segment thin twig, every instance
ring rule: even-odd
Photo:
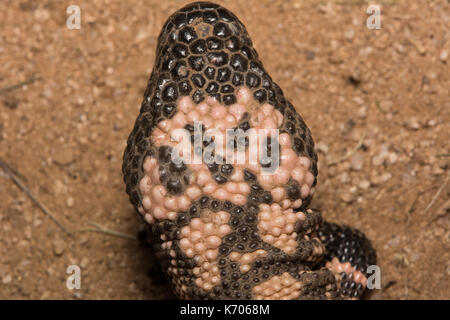
[[[333,160],[330,161],[326,164],[329,166],[337,164],[349,158],[350,157],[360,149],[363,144],[364,140],[366,136],[366,131],[365,131],[358,142],[354,149],[353,149],[345,155],[340,158]]]
[[[447,154],[438,154],[434,156],[438,157],[450,157],[450,153],[445,153]]]
[[[13,85],[11,85],[6,87],[0,88],[0,94],[17,89],[23,86],[42,79],[38,75],[37,77],[33,77],[26,80]]]
[[[59,227],[66,233],[70,236],[73,236],[71,232],[57,219],[55,215],[48,210],[37,198],[32,192],[20,179],[17,175],[13,173],[13,172],[5,162],[0,158],[0,166],[3,170],[23,192],[25,192],[28,196],[41,210],[45,214]]]
[[[93,226],[95,228],[89,228],[81,229],[74,231],[74,233],[83,232],[96,232],[127,239],[132,240],[138,241],[137,237],[135,237],[131,235],[117,231],[109,229],[95,222],[91,221],[89,221],[89,225]]]
[[[388,112],[382,109],[379,101],[376,101],[375,104],[377,108],[380,112],[384,114],[388,113]]]
[[[425,209],[423,213],[424,214],[431,208],[439,196],[442,191],[445,187],[450,177],[450,175],[448,175],[446,179],[437,192],[433,197],[431,201]]]
[[[430,220],[427,225],[427,227],[429,226],[437,220],[441,218],[442,218],[450,213],[450,200],[449,200],[443,204],[436,212],[436,213],[435,217]]]

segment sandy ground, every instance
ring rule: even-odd
[[[321,209],[328,220],[352,225],[366,233],[377,249],[382,276],[382,289],[372,294],[371,299],[450,299],[449,279],[450,273],[450,183],[449,179],[450,127],[450,5],[448,1],[381,1],[381,30],[369,30],[366,26],[366,1],[342,1],[336,2],[243,0],[222,2],[245,23],[267,70],[303,116],[313,133],[319,155],[319,183],[312,206]],[[157,37],[165,18],[188,1],[48,1],[0,0],[0,154],[0,156],[46,207],[71,231],[92,228],[90,221],[135,237],[141,227],[124,190],[121,171],[121,160],[126,140],[136,117],[154,60]],[[90,231],[79,232],[70,238],[19,189],[6,172],[0,169],[0,299],[156,299],[173,298],[160,276],[148,248],[133,240]],[[81,290],[71,291],[66,288],[66,268],[73,263],[81,267]],[[81,7],[81,30],[69,30],[66,26],[66,7],[75,3]],[[34,77],[38,79],[26,85],[9,87]]]

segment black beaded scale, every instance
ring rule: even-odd
[[[348,262],[357,270],[368,276],[367,267],[376,263],[376,253],[365,235],[358,230],[345,226],[343,226],[323,221],[318,233],[319,237],[326,249],[326,253],[319,266],[324,266],[327,261],[331,261],[335,257],[342,263]],[[360,285],[353,281],[353,277],[343,273],[341,275],[341,295],[354,298],[362,295],[364,288]]]
[[[218,5],[205,2],[197,2],[188,5],[174,13],[165,23],[159,36],[155,63],[134,128],[129,136],[123,160],[123,171],[126,190],[133,205],[137,208],[141,205],[142,197],[139,191],[139,182],[143,176],[143,164],[145,157],[152,156],[157,158],[160,169],[160,179],[170,195],[182,195],[189,182],[190,171],[185,164],[175,165],[170,162],[171,147],[154,147],[150,142],[152,131],[158,122],[172,118],[177,111],[176,103],[179,97],[190,95],[196,104],[211,96],[227,106],[237,102],[236,95],[238,87],[244,86],[251,90],[255,99],[262,104],[268,102],[283,114],[284,119],[279,131],[291,135],[293,149],[298,156],[307,156],[311,161],[311,173],[315,176],[314,187],[317,175],[317,157],[310,131],[291,103],[285,99],[282,91],[264,69],[245,27],[233,13]],[[252,288],[274,276],[287,272],[304,284],[299,297],[313,299],[330,297],[338,299],[342,296],[334,275],[330,270],[318,267],[323,257],[315,253],[323,244],[317,239],[322,221],[321,214],[317,211],[306,209],[311,200],[311,196],[303,200],[300,210],[306,213],[306,220],[295,224],[298,244],[295,253],[288,255],[281,250],[261,240],[257,227],[259,204],[263,203],[272,204],[273,200],[269,190],[265,190],[258,184],[256,175],[246,169],[244,173],[245,181],[252,187],[244,207],[205,196],[193,202],[187,212],[178,212],[176,221],[159,221],[149,226],[149,239],[165,272],[170,265],[169,249],[162,249],[162,233],[171,242],[180,276],[188,280],[181,280],[166,274],[173,285],[182,283],[188,288],[186,293],[175,292],[182,298],[201,299],[252,299]],[[189,224],[192,219],[199,216],[205,210],[216,212],[222,210],[230,213],[229,224],[233,231],[223,238],[219,250],[218,263],[221,279],[220,283],[207,292],[195,285],[193,271],[196,263],[185,255],[178,246],[181,228]],[[239,263],[232,262],[228,256],[230,252],[253,252],[259,249],[265,250],[267,255],[252,262],[250,271],[242,273],[239,268]],[[233,166],[211,165],[209,169],[217,183],[224,183],[233,170]],[[299,183],[291,179],[285,187],[290,200],[300,199]],[[364,256],[364,266],[375,263],[371,256],[366,259],[367,252],[357,252]],[[249,123],[244,120],[238,125],[245,130],[249,129]],[[363,237],[357,240],[367,243],[372,251],[367,239]],[[323,228],[322,236],[331,229]]]

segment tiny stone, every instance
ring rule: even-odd
[[[17,246],[17,250],[18,248],[22,253],[29,248],[29,242],[25,240],[22,240],[18,242],[16,246]]]
[[[404,46],[398,43],[394,43],[394,45],[393,45],[398,53],[405,53],[406,51]]]
[[[56,256],[62,256],[66,248],[66,243],[64,241],[60,240],[55,240],[52,245],[53,245],[53,251]]]
[[[316,146],[317,150],[323,153],[323,154],[327,154],[329,150],[328,144],[327,146],[326,144],[322,142],[318,142]]]
[[[388,150],[389,148],[387,144],[382,144],[380,148],[380,150],[379,154],[373,157],[372,160],[372,164],[375,166],[379,166],[383,164],[388,154]]]
[[[306,50],[305,52],[305,56],[307,60],[313,60],[315,57],[315,52],[314,52],[310,50]]]
[[[335,177],[338,173],[339,172],[337,166],[333,166],[329,167],[327,172],[329,177]]]
[[[387,172],[384,173],[380,175],[375,175],[371,177],[371,183],[374,185],[379,185],[386,182],[390,179],[391,179],[392,175],[391,173]]]
[[[391,179],[392,175],[390,172],[385,172],[387,173],[383,173],[381,177],[382,178],[382,182],[386,182]]]
[[[353,200],[353,195],[349,192],[345,191],[341,193],[340,198],[343,201],[347,203],[351,203]]]
[[[379,103],[379,105],[380,107],[383,112],[391,112],[394,104],[393,103],[392,101],[388,100],[384,100]]]
[[[59,180],[55,180],[53,186],[53,190],[55,194],[65,193],[67,190],[67,188],[64,183]]]
[[[70,164],[75,160],[75,156],[73,150],[73,148],[67,147],[63,147],[58,149],[57,149],[53,155],[53,162],[54,162],[60,165],[66,165]]]
[[[414,142],[410,140],[408,140],[404,142],[403,145],[404,150],[408,153],[412,152],[414,150],[415,146]]]
[[[368,109],[367,106],[364,106],[360,107],[357,111],[357,116],[362,119],[366,118],[367,117],[367,113]]]
[[[354,36],[355,33],[353,29],[351,29],[347,30],[344,34],[344,36],[350,43],[353,40]]]
[[[135,38],[135,42],[137,43],[142,41],[149,37],[149,33],[147,31],[141,30],[137,33],[137,34]]]
[[[2,278],[2,283],[4,284],[8,284],[12,282],[12,277],[11,275],[7,275]]]
[[[71,208],[72,206],[73,208],[74,202],[74,198],[72,197],[68,197],[66,201],[67,207]]]
[[[365,102],[364,101],[361,97],[357,96],[353,98],[353,101],[358,104],[361,105]]]
[[[390,240],[388,241],[384,247],[386,249],[394,247],[397,247],[400,243],[400,238],[401,237],[397,236],[395,237],[394,237]]]
[[[446,168],[447,170],[448,165],[448,161],[443,158],[442,158],[438,160],[438,164],[440,168],[445,170]]]
[[[128,290],[132,293],[135,293],[136,291],[136,284],[137,283],[133,282],[128,286]]]
[[[45,291],[41,296],[40,299],[42,300],[46,300],[50,299],[51,293],[49,291]]]
[[[364,162],[363,156],[357,153],[353,155],[351,159],[351,168],[356,171],[358,171],[362,169]]]
[[[80,267],[84,269],[87,268],[89,261],[90,260],[86,257],[83,257],[80,263]]]
[[[410,130],[418,130],[420,127],[419,121],[416,117],[412,117],[414,118],[411,118],[407,121],[405,123],[405,127]]]
[[[436,121],[433,119],[432,119],[428,121],[427,124],[428,127],[432,127],[436,125]]]
[[[338,179],[339,179],[341,183],[345,184],[349,183],[351,179],[350,178],[349,174],[346,172],[341,173],[338,177]]]
[[[38,227],[42,225],[43,221],[37,218],[36,218],[33,223],[33,227],[37,228]]]
[[[444,62],[448,59],[449,54],[449,50],[445,49],[441,51],[440,55],[440,59],[443,63]]]
[[[42,23],[43,22],[47,21],[50,17],[51,16],[49,11],[45,9],[37,9],[34,13],[34,18],[38,21]]]
[[[384,157],[380,156],[376,156],[372,158],[372,164],[375,166],[379,166],[383,164],[384,162]]]
[[[364,190],[365,190],[369,189],[371,184],[370,183],[368,180],[363,180],[359,183],[358,187]]]
[[[73,295],[75,299],[83,299],[83,294],[80,292],[75,292]]]
[[[398,158],[398,155],[394,152],[389,152],[388,154],[388,158],[389,162],[393,164],[393,163],[397,162]]]
[[[434,163],[436,164],[433,164],[432,168],[431,173],[436,176],[437,176],[441,175],[446,171],[444,170],[440,167],[438,163]]]

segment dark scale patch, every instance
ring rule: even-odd
[[[228,94],[223,96],[223,101],[225,105],[229,105],[233,104],[237,102],[236,96],[232,94]]]
[[[179,32],[178,37],[179,40],[185,43],[190,43],[194,40],[197,39],[197,35],[195,31],[192,27],[185,27]]]
[[[263,103],[267,100],[267,92],[263,89],[259,89],[261,90],[257,90],[254,94],[254,97],[258,102]]]
[[[202,56],[190,56],[188,59],[190,67],[194,70],[198,72],[202,71],[202,70],[204,66],[204,57]]]
[[[340,292],[343,297],[351,298],[355,298],[360,297],[364,293],[365,287],[360,283],[355,282],[354,279],[353,273],[349,274],[343,273],[342,271],[341,276]]]
[[[376,264],[376,254],[369,240],[358,230],[345,226],[340,226],[333,223],[323,222],[318,233],[320,238],[327,250],[327,254],[324,260],[328,261],[335,257],[337,257],[341,263],[349,262],[358,270],[365,274],[368,266]]]
[[[217,78],[216,78],[218,82],[222,82],[221,83],[229,81],[229,80],[231,76],[231,72],[229,68],[227,67],[222,68],[218,69]]]
[[[179,87],[179,91],[181,95],[189,95],[192,90],[192,87],[189,81],[181,81],[183,82],[179,82],[178,87]]]
[[[286,193],[289,199],[293,201],[294,201],[301,198],[300,189],[301,187],[298,182],[294,179],[290,178],[286,186],[285,187]]]
[[[191,79],[193,83],[196,87],[201,88],[204,86],[206,81],[204,77],[200,74],[196,74],[192,75]]]
[[[215,51],[207,54],[207,58],[210,63],[218,67],[222,66],[228,63],[228,56],[225,52],[221,51]]]
[[[202,54],[206,52],[207,51],[206,46],[206,41],[203,39],[199,39],[190,45],[190,47],[191,53],[196,54]]]
[[[160,180],[170,195],[180,195],[184,193],[184,191],[189,183],[189,172],[185,163],[181,161],[178,163],[173,161],[171,157],[172,151],[171,147],[163,146],[159,148],[158,147],[157,156],[159,167]]]
[[[223,49],[223,41],[219,39],[216,37],[210,37],[206,39],[206,43],[208,50],[213,51],[215,51]]]
[[[215,78],[216,70],[215,68],[208,66],[210,67],[205,68],[205,69],[204,73],[207,78],[211,80],[213,80]]]
[[[170,194],[183,195],[189,180],[189,171],[184,164],[174,165],[170,160],[171,149],[166,147],[156,148],[150,144],[150,137],[154,127],[161,121],[173,117],[177,111],[176,103],[180,96],[191,96],[195,103],[200,103],[209,95],[228,106],[237,102],[236,95],[238,87],[244,86],[250,89],[253,96],[259,103],[269,102],[284,115],[284,120],[280,131],[289,133],[292,138],[292,146],[297,155],[309,157],[311,161],[311,172],[317,177],[317,159],[311,134],[304,121],[285,97],[281,89],[264,69],[245,27],[233,13],[218,5],[195,1],[174,13],[164,25],[158,39],[155,62],[144,96],[140,114],[128,139],[123,159],[122,169],[127,192],[133,205],[137,208],[141,206],[142,197],[139,191],[139,183],[143,175],[142,165],[147,155],[156,157],[160,166],[160,179]],[[298,248],[294,254],[289,255],[261,240],[257,229],[259,204],[273,202],[270,191],[260,188],[256,174],[244,169],[244,179],[253,188],[244,206],[236,206],[230,202],[221,202],[206,195],[193,202],[187,212],[178,212],[176,221],[168,223],[158,222],[149,227],[151,236],[150,240],[165,273],[173,260],[179,272],[186,280],[167,275],[173,286],[177,279],[187,288],[186,297],[194,299],[252,299],[252,288],[273,276],[287,272],[306,283],[299,298],[324,298],[327,283],[332,285],[328,293],[333,297],[337,296],[333,275],[327,270],[318,270],[320,264],[310,258],[318,243],[314,240],[306,240],[302,237],[308,232],[316,232],[321,222],[320,213],[316,212],[307,215],[306,221],[296,224],[296,231],[299,235]],[[222,281],[208,293],[195,286],[195,278],[192,271],[196,264],[193,259],[188,259],[178,246],[181,229],[206,209],[214,211],[225,210],[231,213],[230,224],[232,232],[221,241],[218,264]],[[348,245],[330,237],[330,228],[322,227],[321,235],[326,238],[327,248],[348,260],[352,260],[362,266],[375,260],[375,252],[360,237],[351,232],[352,239]],[[268,255],[253,262],[251,271],[242,275],[238,263],[232,264],[228,257],[231,252],[251,252],[264,249]],[[234,170],[234,166],[218,165],[208,169],[219,184],[225,184]],[[176,259],[171,258],[168,250],[162,248],[161,234],[172,241],[172,247],[176,254]],[[289,182],[285,189],[292,200],[298,196],[298,186]],[[243,118],[238,127],[245,131],[249,129],[248,118]],[[347,289],[350,296],[358,291],[350,281]],[[312,199],[308,196],[299,210],[304,210]],[[346,240],[349,233],[341,230]]]
[[[330,261],[335,257],[342,263],[348,262],[354,267],[368,277],[367,267],[376,264],[376,253],[368,239],[358,230],[345,226],[340,226],[333,223],[323,222],[320,226],[318,233],[320,239],[326,248],[326,254],[321,266],[325,265],[326,261]],[[357,285],[350,276],[346,275],[342,277],[341,291],[342,295],[352,297],[357,297],[361,296],[364,290]]]

